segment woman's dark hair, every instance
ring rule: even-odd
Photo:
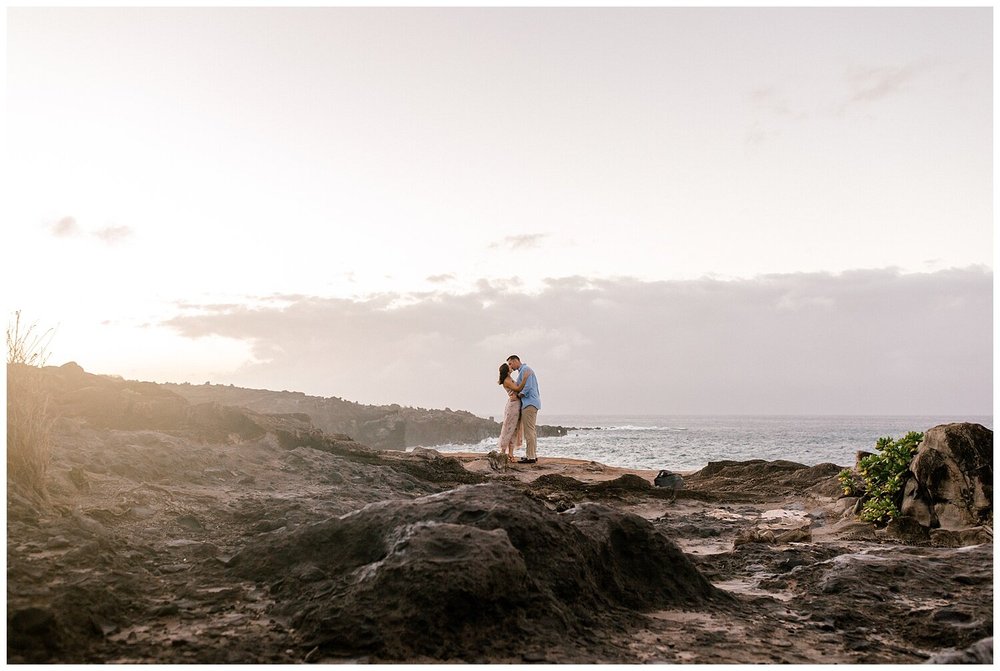
[[[502,363],[499,368],[499,380],[498,384],[503,384],[504,380],[508,377],[510,373],[510,369],[508,363]]]

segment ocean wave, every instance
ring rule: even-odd
[[[663,431],[687,431],[687,427],[672,427],[650,426],[616,425],[612,426],[599,427],[599,430],[610,431],[633,431],[640,432]]]
[[[559,424],[580,427],[590,425],[589,430],[574,430],[563,436],[540,437],[538,442],[539,457],[565,457],[598,461],[613,466],[646,469],[698,470],[711,461],[757,459],[794,461],[808,466],[826,462],[847,465],[853,463],[858,450],[871,450],[879,437],[886,435],[903,435],[906,431],[952,421],[946,417],[889,417],[867,416],[807,417],[757,417],[706,416],[694,418],[686,417],[672,420],[666,417],[651,420],[656,426],[638,426],[631,417],[596,417],[590,421],[577,417],[559,418]],[[497,437],[491,437],[474,444],[434,446],[441,452],[488,452],[497,448]],[[970,419],[992,427],[992,417]]]

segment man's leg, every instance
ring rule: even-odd
[[[536,419],[538,410],[533,406],[527,406],[522,409],[521,422],[523,427],[524,437],[526,445],[526,459],[536,459]]]

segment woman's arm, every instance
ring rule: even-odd
[[[525,385],[527,380],[530,376],[532,372],[530,372],[522,378],[519,383],[515,384],[512,379],[508,376],[504,381],[503,386],[508,389],[515,392],[521,392]]]

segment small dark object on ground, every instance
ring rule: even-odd
[[[654,485],[658,487],[666,488],[671,490],[673,494],[671,501],[676,499],[677,490],[684,488],[684,481],[682,476],[669,470],[661,470],[654,479]]]

